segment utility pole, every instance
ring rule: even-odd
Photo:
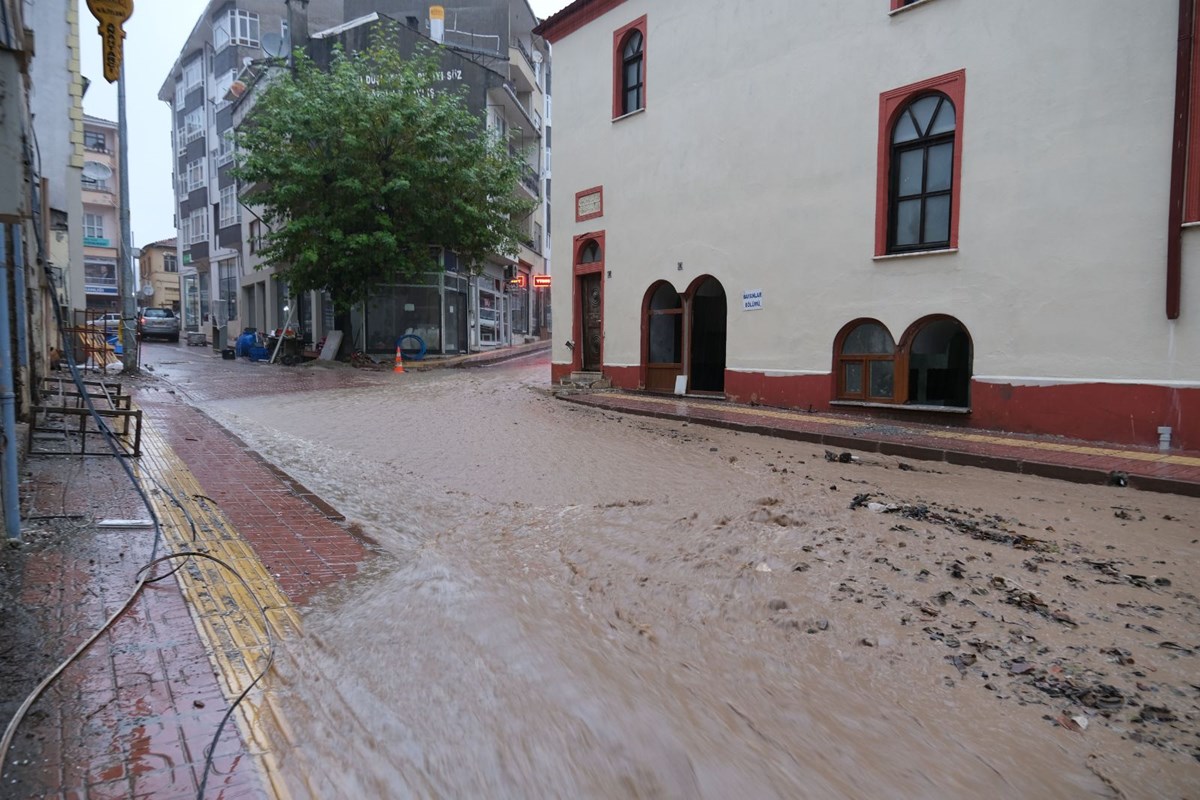
[[[119,195],[119,222],[121,229],[121,240],[119,249],[120,269],[120,294],[122,323],[120,327],[122,348],[123,374],[132,375],[138,372],[138,344],[136,334],[136,306],[131,258],[132,252],[129,194],[128,149],[128,128],[126,115],[125,72],[122,63],[118,80]]]

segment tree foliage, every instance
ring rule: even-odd
[[[328,73],[298,51],[294,72],[281,72],[258,96],[254,107],[237,134],[238,161],[233,175],[250,189],[244,201],[263,207],[261,215],[269,230],[261,251],[263,261],[276,266],[293,291],[328,289],[341,308],[364,300],[378,283],[399,282],[439,269],[433,248],[442,247],[456,251],[466,264],[479,264],[490,253],[515,254],[522,236],[518,223],[532,212],[534,203],[514,193],[525,159],[511,153],[507,142],[485,133],[485,122],[467,109],[463,94],[434,90],[434,76],[441,68],[437,54],[429,49],[408,60],[388,45],[385,34],[368,49],[352,56],[336,50]]]

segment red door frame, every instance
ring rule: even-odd
[[[581,285],[583,276],[598,273],[600,284],[600,366],[603,373],[604,355],[604,288],[606,252],[605,231],[598,231],[573,236],[573,266],[572,339],[576,344],[572,351],[572,371],[582,371],[583,326],[581,301],[582,297]],[[599,261],[585,264],[580,263],[581,252],[588,241],[596,241],[601,255]]]

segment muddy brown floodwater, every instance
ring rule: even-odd
[[[485,369],[413,373],[366,388],[207,402],[204,409],[362,526],[384,551],[369,571],[304,609],[304,637],[284,644],[273,685],[293,730],[280,759],[298,797],[872,797],[1195,797],[1199,791],[1200,620],[1195,572],[1200,501],[863,454],[851,463],[829,462],[819,446],[585,409],[549,398],[545,359]]]

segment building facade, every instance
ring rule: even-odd
[[[575,205],[555,229],[555,251],[571,261],[554,286],[555,304],[568,318],[554,336],[552,375],[599,370],[623,388],[719,395],[734,401],[1144,444],[1156,444],[1165,428],[1174,447],[1200,448],[1200,280],[1190,279],[1200,260],[1200,169],[1185,170],[1189,150],[1200,164],[1200,48],[1192,52],[1194,1],[1076,7],[1034,2],[983,4],[935,0],[768,2],[752,9],[716,0],[578,0],[536,28],[554,47],[559,143],[555,150],[556,178]]]
[[[178,313],[181,309],[181,299],[177,240],[173,238],[150,243],[140,248],[139,262],[140,289],[138,293],[138,306],[143,307],[168,308]]]
[[[234,156],[229,134],[251,109],[255,92],[269,82],[276,43],[266,36],[273,31],[302,43],[319,62],[336,41],[353,53],[383,12],[400,24],[403,42],[432,41],[439,35],[457,83],[467,83],[476,112],[526,156],[530,168],[516,190],[536,199],[543,196],[545,77],[549,48],[530,32],[537,21],[523,0],[493,0],[458,9],[446,5],[443,26],[438,28],[428,3],[380,2],[308,2],[305,13],[265,0],[209,3],[159,95],[172,106],[176,127],[172,140],[177,152],[176,194],[179,206],[179,258],[184,329],[209,333],[215,346],[221,346],[249,326],[265,332],[289,326],[314,347],[336,324],[331,297],[318,291],[295,298],[273,265],[261,263],[258,246],[269,232],[253,208],[240,204],[238,187],[229,172]],[[525,223],[529,235],[517,258],[495,257],[483,265],[460,265],[452,252],[443,254],[444,271],[415,286],[381,286],[371,301],[351,314],[346,346],[367,352],[392,353],[401,334],[419,335],[430,353],[459,353],[545,335],[549,310],[532,288],[533,276],[547,273],[544,203]]]
[[[117,123],[85,114],[83,121],[83,140],[84,158],[81,175],[83,218],[82,230],[84,277],[87,311],[96,313],[119,312],[121,308],[119,256],[122,239],[119,210],[120,206],[118,171],[119,140]]]
[[[322,29],[342,21],[342,0],[312,0],[287,4],[278,0],[212,0],[196,23],[159,92],[159,99],[170,105],[173,123],[171,138],[176,167],[171,177],[176,200],[177,258],[180,270],[183,331],[204,332],[217,348],[232,340],[247,324],[261,329],[283,325],[281,319],[256,320],[240,308],[241,287],[248,274],[245,215],[238,199],[236,182],[231,175],[233,116],[231,86],[248,63],[259,62],[287,50],[293,26],[303,39],[310,25]],[[265,307],[275,309],[287,305],[283,287],[268,282]]]
[[[48,266],[57,288],[53,301],[61,306],[66,320],[86,308],[83,232],[83,169],[85,164],[83,103],[84,81],[81,73],[78,4],[73,0],[48,0],[27,6],[27,21],[37,34],[37,52],[31,66],[31,103],[43,178],[45,182],[43,244]],[[47,320],[55,317],[49,296],[45,312]]]

